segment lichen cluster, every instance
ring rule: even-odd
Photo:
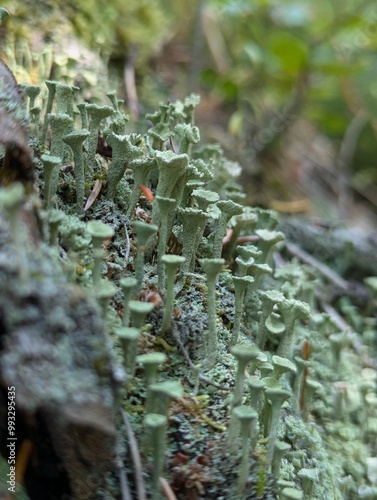
[[[79,89],[49,80],[46,93],[25,87],[33,137],[37,195],[40,227],[41,253],[48,250],[69,279],[101,307],[104,334],[118,363],[123,364],[126,375],[120,402],[137,436],[151,498],[161,498],[159,476],[166,476],[178,498],[340,498],[374,498],[377,489],[374,458],[377,415],[375,391],[376,372],[359,359],[368,354],[368,348],[360,343],[351,329],[342,331],[332,317],[318,309],[313,271],[295,261],[284,261],[284,234],[278,229],[278,214],[269,210],[244,206],[242,189],[236,181],[237,165],[225,159],[218,145],[200,145],[200,133],[193,116],[200,97],[193,95],[180,102],[161,104],[155,114],[147,115],[144,133],[135,134],[114,93],[108,93],[109,104],[76,103]],[[26,201],[18,185],[0,191],[1,215],[9,221],[9,237],[19,263],[11,269],[15,278],[36,286],[36,280],[45,281],[43,270],[35,277],[21,247],[31,244],[19,239],[20,205]],[[138,490],[123,428],[118,428],[131,494]],[[12,326],[12,304],[3,309],[8,331]],[[278,263],[273,254],[278,251],[281,258]]]

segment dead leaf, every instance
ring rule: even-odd
[[[98,179],[97,179],[85,205],[84,210],[85,211],[87,211],[93,205],[101,191],[103,185],[103,181]]]

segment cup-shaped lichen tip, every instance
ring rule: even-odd
[[[158,229],[157,225],[151,224],[141,221],[135,221],[134,224],[134,230],[137,237],[137,240],[138,248],[142,247],[146,247],[145,246],[148,240],[152,235],[156,233]]]
[[[91,237],[92,237],[93,245],[98,248],[102,243],[104,241],[113,237],[115,233],[114,229],[110,225],[106,224],[99,220],[95,220],[87,222],[87,230]]]
[[[128,304],[129,309],[132,323],[135,327],[140,328],[142,327],[144,323],[147,316],[148,316],[155,306],[152,302],[145,302],[134,300],[130,300]]]

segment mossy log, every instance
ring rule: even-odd
[[[23,443],[31,442],[31,456],[27,463],[23,480],[30,499],[51,499],[72,498],[94,499],[107,474],[114,469],[116,434],[115,424],[117,383],[121,382],[122,372],[117,371],[111,359],[109,345],[98,305],[77,286],[69,282],[63,262],[56,252],[41,241],[36,242],[34,216],[23,207],[19,228],[22,235],[22,248],[16,246],[4,217],[0,214],[0,422],[1,452],[7,458],[7,411],[7,391],[9,387],[15,387],[17,448],[15,456],[22,454]]]

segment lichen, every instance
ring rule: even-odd
[[[98,406],[113,416],[122,408],[128,417],[139,444],[152,458],[151,465],[142,457],[148,492],[158,498],[158,476],[163,472],[179,498],[277,498],[281,495],[301,495],[302,490],[312,498],[355,498],[359,488],[375,488],[372,467],[377,420],[374,387],[376,378],[366,371],[356,346],[362,342],[355,332],[339,331],[339,327],[322,314],[313,287],[304,287],[314,272],[292,260],[278,271],[270,250],[284,251],[283,233],[274,230],[278,218],[272,211],[242,206],[242,190],[232,178],[237,169],[215,145],[198,146],[199,131],[193,124],[197,95],[182,102],[163,104],[149,117],[153,125],[143,136],[120,131],[120,106],[114,93],[108,93],[113,108],[87,105],[85,110],[102,112],[94,122],[89,147],[90,172],[83,187],[83,151],[81,142],[72,161],[56,180],[56,205],[60,210],[55,228],[50,207],[50,189],[46,186],[46,210],[36,203],[35,215],[24,216],[31,199],[22,193],[19,210],[11,217],[2,203],[0,215],[0,278],[1,378],[19,387],[19,404],[32,414],[49,402],[60,409],[69,404]],[[67,114],[59,131],[54,126],[54,95],[51,91],[47,109],[52,137],[50,154],[67,155],[63,141],[70,142],[78,128]],[[344,301],[343,311],[355,325],[367,325],[360,313]],[[96,152],[95,136],[104,131],[105,146],[112,146],[112,158]],[[83,200],[98,179],[102,184],[91,207],[82,211]],[[253,245],[235,245],[244,232],[254,231]],[[228,444],[234,430],[243,432],[241,449]],[[237,419],[246,419],[251,426],[231,424],[230,407]],[[117,439],[124,443],[128,439],[122,426],[117,426]],[[148,200],[138,195],[140,182],[151,194]],[[128,471],[134,468],[125,452],[121,457]],[[43,127],[35,143],[44,145],[46,131]],[[23,240],[10,233],[22,225]],[[58,446],[71,482],[75,479]],[[226,246],[227,229],[237,235]],[[44,186],[39,174],[41,166],[36,159],[39,186]],[[122,379],[121,363],[126,367],[127,379]],[[150,432],[148,444],[142,439],[146,429]],[[20,284],[20,258],[25,272]],[[113,389],[122,380],[124,392]],[[161,439],[152,429],[161,425]],[[157,450],[166,437],[166,451]],[[110,483],[103,478],[102,488],[106,491]],[[86,127],[83,105],[79,108]],[[64,139],[65,129],[75,126]],[[369,353],[362,343],[361,354]],[[12,194],[9,187],[2,194]]]

